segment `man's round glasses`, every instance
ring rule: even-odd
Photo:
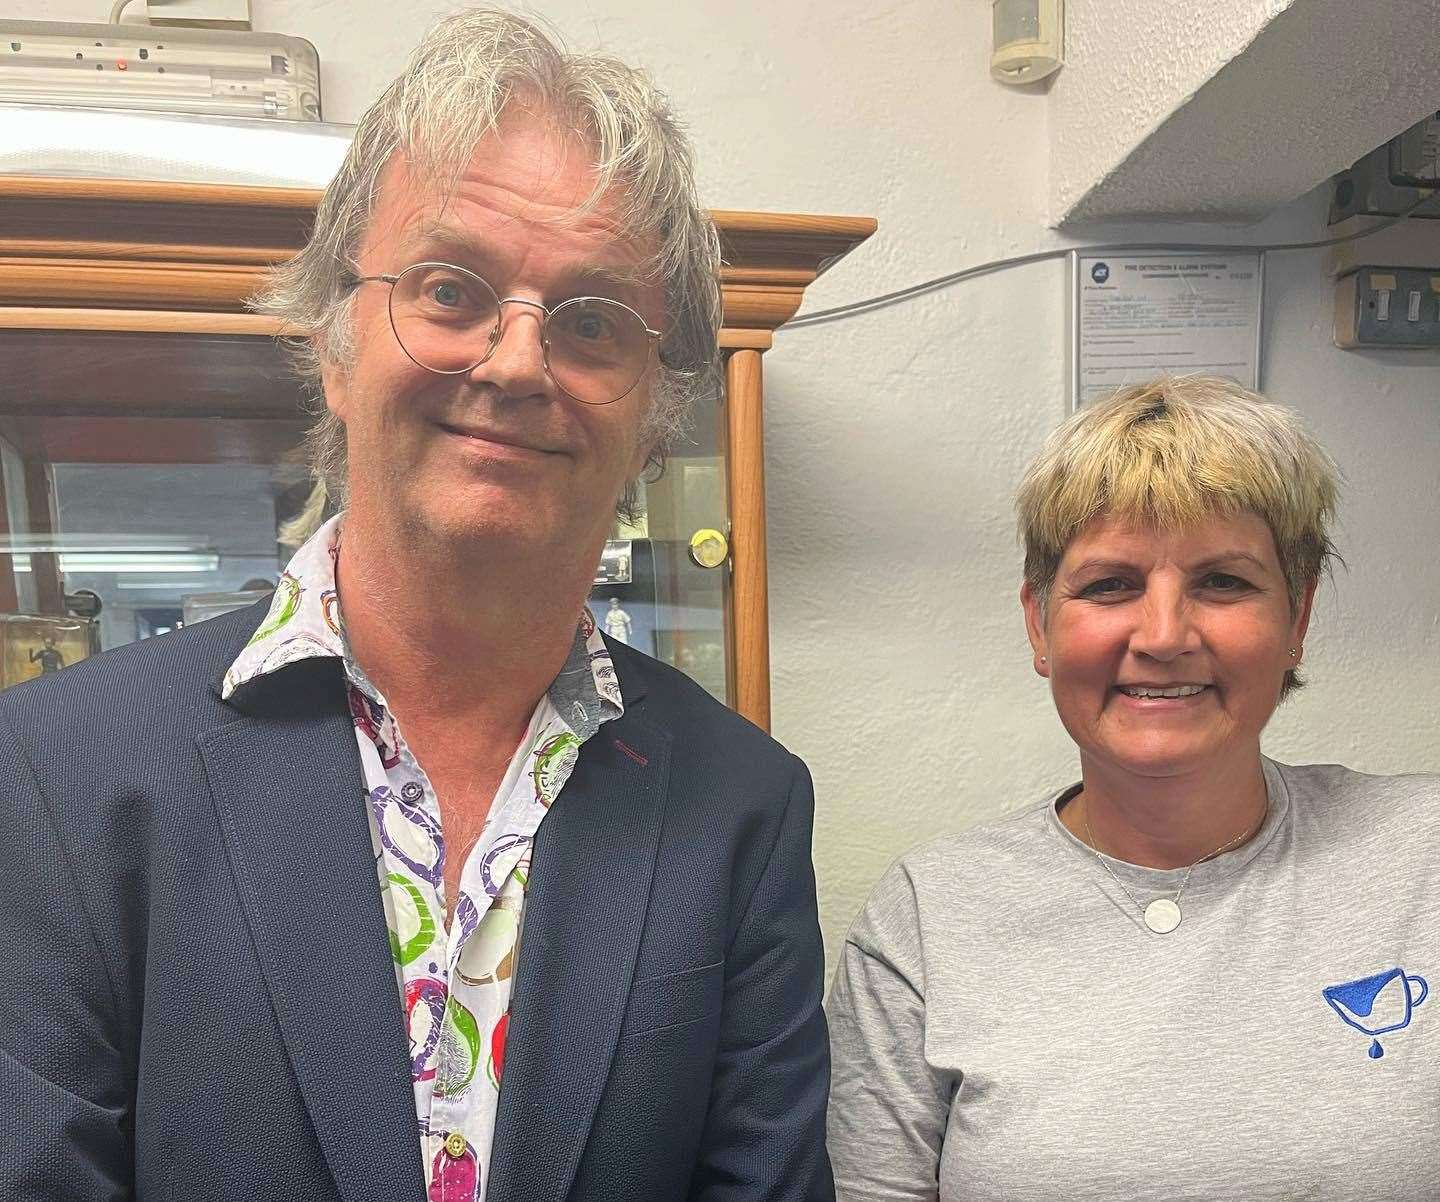
[[[439,374],[464,375],[488,360],[500,343],[502,305],[522,303],[543,313],[542,345],[545,368],[554,382],[573,399],[592,405],[609,404],[628,395],[642,379],[661,333],[648,327],[641,315],[623,303],[603,297],[574,297],[552,308],[518,296],[501,299],[483,278],[464,268],[441,262],[419,262],[397,273],[346,279],[349,286],[375,282],[390,284],[389,315],[395,336],[405,354],[420,367]]]

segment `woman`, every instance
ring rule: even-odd
[[[1011,816],[906,854],[878,884],[844,946],[830,1003],[834,1063],[829,1140],[840,1199],[1411,1199],[1440,1197],[1440,1000],[1424,1005],[1430,981],[1440,985],[1440,777],[1370,777],[1333,765],[1286,767],[1262,756],[1259,736],[1281,698],[1295,686],[1315,589],[1328,560],[1336,483],[1330,461],[1287,411],[1224,381],[1191,376],[1127,390],[1070,418],[1028,472],[1017,501],[1027,554],[1021,599],[1035,663],[1080,754],[1081,781]]]

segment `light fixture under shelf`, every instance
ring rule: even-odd
[[[0,102],[145,110],[266,119],[317,121],[321,120],[319,56],[307,40],[277,34],[151,26],[137,23],[113,24],[0,20]]]

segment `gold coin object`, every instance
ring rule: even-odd
[[[689,553],[693,562],[702,568],[711,569],[721,566],[728,559],[729,549],[728,540],[721,531],[711,528],[703,528],[696,531],[691,537],[689,544]]]

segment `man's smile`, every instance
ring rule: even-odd
[[[437,426],[444,432],[481,450],[489,457],[536,459],[565,453],[563,451],[545,446],[538,439],[491,428],[487,426],[469,423],[463,425],[437,421]]]

